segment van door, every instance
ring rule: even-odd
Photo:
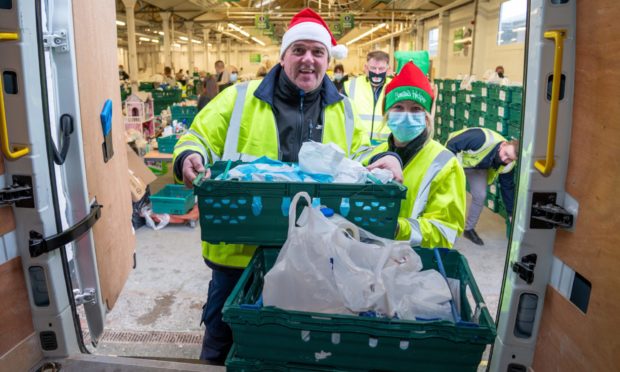
[[[14,206],[18,250],[22,258],[33,316],[33,322],[45,356],[64,356],[86,350],[77,309],[83,306],[91,342],[95,344],[102,333],[106,313],[113,307],[133,265],[135,239],[131,225],[131,204],[119,89],[117,85],[115,7],[114,1],[86,1],[52,0],[24,1],[12,0],[8,9],[0,9],[0,31],[10,34],[12,39],[0,42],[0,66],[5,84],[3,89],[7,134],[1,139],[9,143],[4,150],[6,174],[4,180],[17,178],[22,184],[31,188],[32,197],[27,204],[21,201]],[[111,116],[111,124],[107,141],[104,137],[101,117],[106,108]],[[107,152],[101,149],[105,141]]]

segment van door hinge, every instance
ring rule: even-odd
[[[557,193],[533,193],[531,211],[530,228],[535,229],[551,229],[560,227],[569,229],[573,227],[574,217],[573,215],[561,206],[556,204]]]
[[[34,200],[32,188],[32,177],[28,176],[13,176],[13,185],[0,189],[0,207],[15,204],[16,207],[25,208],[34,208]]]
[[[537,254],[530,254],[521,258],[521,262],[514,262],[512,266],[512,270],[519,275],[519,277],[525,281],[529,284],[533,283],[534,277],[534,269],[536,265],[537,258]]]
[[[95,303],[96,301],[96,293],[95,289],[91,288],[85,288],[83,292],[79,289],[75,289],[73,290],[74,298],[76,306],[83,305],[81,304],[88,303]]]
[[[48,32],[43,34],[43,38],[44,48],[47,50],[54,49],[61,52],[69,52],[69,45],[67,41],[67,32],[64,30],[60,30],[55,32]]]
[[[80,238],[91,229],[93,225],[97,222],[101,215],[101,210],[102,206],[95,200],[91,206],[91,211],[86,217],[76,224],[68,229],[58,234],[45,238],[39,232],[32,230],[30,231],[29,250],[31,257],[37,257],[43,254],[64,246]]]

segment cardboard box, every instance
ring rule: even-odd
[[[146,187],[157,178],[144,163],[143,159],[136,154],[128,145],[127,150],[128,167],[130,188],[133,202],[139,201],[144,195],[146,191]]]

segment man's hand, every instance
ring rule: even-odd
[[[193,153],[185,158],[183,162],[182,168],[183,182],[187,188],[192,189],[193,187],[192,181],[197,177],[198,173],[205,172],[205,169],[202,163],[202,158],[198,153]],[[205,178],[210,178],[210,170],[207,170],[206,173]]]
[[[393,174],[395,180],[402,183],[403,181],[403,174],[400,162],[395,156],[387,155],[382,157],[373,163],[366,168],[371,171],[376,168],[385,169],[390,170]]]

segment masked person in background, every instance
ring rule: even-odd
[[[342,64],[338,64],[334,66],[333,82],[334,84],[338,90],[339,94],[344,92],[344,83],[349,80],[348,79],[348,75],[344,75],[344,68]]]
[[[367,75],[350,79],[344,86],[345,92],[354,102],[372,146],[385,142],[390,133],[389,129],[383,125],[381,112],[382,112],[381,104],[384,98],[384,87],[392,80],[386,76],[389,68],[389,55],[382,51],[373,51],[367,54],[367,61],[364,68]]]
[[[505,77],[504,74],[504,70],[503,66],[500,65],[496,67],[495,72],[497,73],[498,77],[503,79]]]
[[[230,66],[230,70],[231,70],[229,77],[231,83],[233,84],[237,82],[239,77],[239,73],[236,67],[234,66]]]
[[[395,239],[409,241],[410,245],[428,248],[440,247],[451,248],[457,238],[463,231],[465,220],[466,199],[465,174],[456,157],[442,145],[432,139],[433,125],[429,114],[433,99],[433,93],[430,83],[422,71],[411,62],[407,62],[399,73],[385,88],[385,120],[391,133],[386,142],[378,146],[371,155],[369,169],[380,168],[390,169],[407,188],[407,197],[401,204],[397,230]]]

